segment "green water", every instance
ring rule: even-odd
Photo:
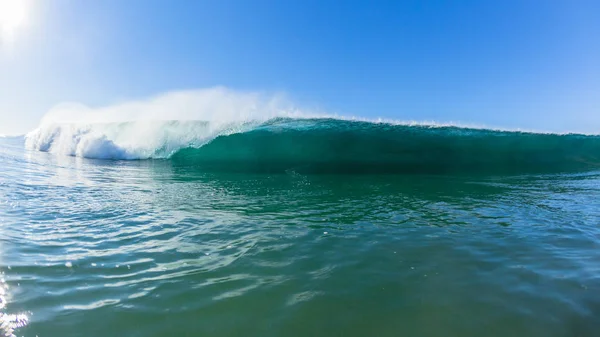
[[[14,317],[2,316],[0,332],[17,336],[379,336],[600,336],[600,171],[496,173],[492,170],[473,174],[433,174],[360,172],[346,171],[341,174],[305,174],[298,170],[233,170],[202,170],[202,158],[163,160],[135,161],[110,161],[68,157],[24,149],[23,140],[0,140],[0,269],[5,286],[0,294],[0,314],[24,314],[28,319],[17,328]]]

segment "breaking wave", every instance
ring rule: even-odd
[[[360,121],[330,118],[276,118],[265,120],[225,123],[198,121],[145,121],[91,124],[46,124],[26,136],[26,147],[30,149],[88,158],[122,160],[140,160],[151,159],[168,160],[175,165],[194,167],[203,170],[252,172],[345,173],[478,173],[510,173],[579,171],[600,169],[600,136],[575,134],[553,134],[469,128],[454,126],[426,125]]]

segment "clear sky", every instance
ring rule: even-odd
[[[23,23],[8,34],[5,29],[0,45],[0,134],[24,133],[35,127],[46,111],[60,102],[75,101],[91,106],[100,106],[152,96],[165,91],[223,86],[237,90],[286,92],[299,104],[338,114],[376,118],[464,123],[500,127],[560,131],[600,132],[600,1],[574,0],[433,1],[223,0],[206,1],[130,0],[2,0],[27,2],[27,10]],[[0,21],[8,19],[0,13]]]

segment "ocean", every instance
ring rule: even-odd
[[[33,337],[76,336],[375,336],[600,336],[600,136],[523,132],[458,127],[344,120],[331,118],[304,119],[278,118],[262,121],[214,125],[208,122],[176,121],[45,125],[23,137],[0,137],[0,335]]]

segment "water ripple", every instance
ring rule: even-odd
[[[497,335],[592,335],[599,323],[600,261],[600,194],[598,174],[489,177],[380,176],[224,175],[206,174],[160,162],[97,162],[27,153],[24,161],[0,155],[0,163],[8,167],[0,180],[0,268],[10,288],[0,286],[0,334],[35,336],[115,335],[144,336],[185,335],[194,330],[200,335],[306,335],[343,333],[353,336],[375,334],[394,335],[400,330],[409,335],[449,335],[474,336],[495,330]]]

